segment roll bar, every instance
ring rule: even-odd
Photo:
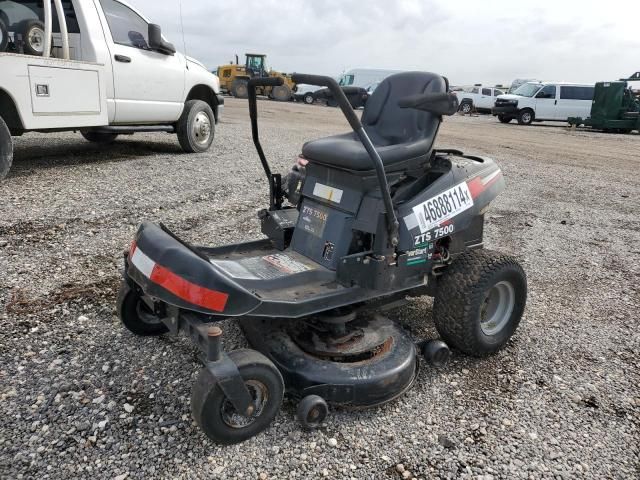
[[[50,55],[52,40],[52,17],[51,0],[44,0],[43,4],[44,10],[44,22],[45,26],[43,52],[43,57],[48,58]],[[62,2],[61,0],[53,0],[58,18],[62,40],[63,59],[68,60],[70,59],[69,49],[68,30]]]
[[[399,223],[393,205],[384,167],[382,160],[343,91],[336,81],[333,77],[293,73],[292,77],[293,81],[298,84],[302,83],[326,87],[330,90],[350,125],[359,138],[369,155],[375,169],[379,184],[381,189],[382,197],[386,212],[387,227],[391,244],[395,247],[399,241]]]
[[[44,21],[44,46],[43,57],[49,57],[51,49],[52,21],[51,2],[47,0],[43,1]]]
[[[256,87],[260,86],[264,87],[269,86],[281,86],[284,82],[281,77],[266,77],[262,78],[253,78],[248,81],[247,85],[249,109],[251,124],[253,141],[269,184],[269,189],[270,201],[269,210],[276,210],[281,208],[283,199],[282,184],[282,179],[280,174],[272,174],[271,170],[259,140],[259,135],[257,119],[257,104]]]

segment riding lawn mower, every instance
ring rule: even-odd
[[[452,348],[480,358],[502,349],[516,331],[525,307],[527,290],[525,273],[515,258],[483,249],[484,216],[492,200],[505,188],[502,172],[491,159],[433,147],[443,116],[455,114],[459,106],[444,77],[426,72],[405,72],[387,77],[369,98],[360,120],[337,83],[330,77],[294,74],[294,82],[329,87],[353,131],[307,142],[291,172],[284,177],[272,172],[259,142],[256,87],[280,86],[280,78],[253,78],[248,83],[248,100],[253,140],[269,186],[269,205],[258,212],[264,239],[218,247],[192,246],[161,224],[142,223],[125,258],[124,279],[118,299],[118,314],[128,330],[141,336],[185,332],[200,350],[204,366],[192,390],[191,408],[194,420],[211,440],[227,444],[243,441],[266,429],[281,408],[284,394],[297,401],[297,417],[305,428],[316,428],[324,421],[330,407],[372,407],[398,398],[416,382],[419,356],[432,365],[444,366]],[[434,296],[432,316],[441,339],[415,339],[393,319],[393,310],[422,295]],[[236,318],[252,348],[224,352],[219,321]]]

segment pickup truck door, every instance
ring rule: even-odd
[[[476,103],[476,108],[485,109],[489,109],[493,107],[493,103],[492,92],[491,88],[481,88],[480,94]]]
[[[106,22],[104,28],[111,57],[114,89],[115,117],[114,123],[124,124],[135,123],[171,123],[176,121],[182,113],[184,101],[186,59],[181,55],[168,55],[151,50],[148,46],[148,23],[136,12],[126,5],[116,0],[100,0]]]
[[[556,97],[558,88],[554,85],[546,85],[535,95],[535,118],[541,120],[557,120],[558,118],[557,98]]]
[[[501,90],[495,89],[493,89],[493,98],[491,99],[491,103],[490,108],[493,108],[495,105],[495,103],[497,96],[505,94],[506,92]]]

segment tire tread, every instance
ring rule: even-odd
[[[488,250],[473,250],[460,255],[447,270],[439,281],[436,295],[434,300],[433,313],[435,325],[439,333],[447,343],[470,355],[481,357],[489,354],[502,347],[501,345],[494,349],[488,349],[477,340],[475,325],[472,319],[473,312],[484,299],[486,292],[485,285],[501,270],[508,268],[515,269],[525,280],[526,286],[526,275],[517,260],[511,256]],[[512,329],[515,331],[520,321],[519,314]],[[525,296],[522,302],[526,301],[526,287]],[[519,301],[516,297],[516,307]]]
[[[11,168],[13,160],[13,143],[10,131],[3,119],[0,116],[0,180],[6,176]]]

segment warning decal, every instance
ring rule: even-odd
[[[314,266],[295,259],[292,255],[285,253],[274,253],[274,254],[258,257],[251,257],[238,260],[212,260],[212,263],[220,268],[228,275],[236,279],[257,280],[266,280],[279,278],[315,269]]]
[[[320,183],[315,183],[313,191],[313,195],[339,204],[341,200],[343,194],[343,190],[325,185]]]

